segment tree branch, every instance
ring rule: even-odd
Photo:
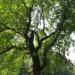
[[[0,29],[0,32],[2,32],[6,30],[6,28],[2,29]]]
[[[62,31],[64,26],[65,18],[65,14],[64,12],[63,17],[60,23],[59,24],[58,22],[57,29],[49,35],[44,37],[44,38],[41,39],[42,42],[49,38],[57,33],[57,31],[60,31],[58,30]]]
[[[27,23],[27,27],[26,27],[24,35],[26,39],[26,36],[28,32],[31,25],[31,12],[32,12],[30,8],[30,13],[28,15],[29,20],[28,18],[29,22]]]
[[[0,23],[1,26],[2,24],[5,28],[1,30],[0,31],[1,32],[2,32],[8,29],[13,31],[21,35],[23,34],[19,32],[14,29],[7,26],[5,25],[7,24]]]
[[[56,31],[51,34],[50,35],[45,37],[42,39],[40,40],[43,41],[49,38],[50,36],[55,35],[56,35],[53,41],[48,45],[47,44],[47,49],[44,49],[43,54],[43,60],[42,69],[44,69],[47,63],[47,55],[49,51],[53,46],[54,44],[55,46],[55,44],[59,38],[60,35],[64,28],[64,23],[66,19],[66,13],[67,15],[65,8],[64,11],[62,15],[61,21],[62,22],[58,23]]]
[[[43,6],[44,8],[43,1],[41,7],[42,10],[40,11],[42,11],[40,16],[43,21],[43,31],[46,37],[46,34],[44,30],[45,30],[45,25],[46,27],[45,22],[44,11]]]
[[[28,9],[25,2],[23,1],[25,0],[22,0],[22,2],[24,5],[27,11],[28,14]]]
[[[42,43],[39,38],[39,35],[37,34],[38,33],[33,30],[34,34],[37,36],[38,42],[38,47],[37,45],[36,50],[39,50],[40,46],[41,48]]]
[[[25,36],[26,36],[28,32],[31,25],[31,18],[32,18],[31,14],[33,10],[34,0],[32,0],[32,5],[31,6],[27,8],[26,3],[22,0],[23,3],[26,7],[27,11],[28,15],[27,13],[28,19],[28,21],[27,26],[25,30]]]
[[[52,42],[48,45],[47,46],[44,50],[43,53],[43,61],[42,68],[43,70],[46,66],[47,62],[47,55],[52,47],[53,47],[53,44],[54,46],[57,41],[60,35],[61,31],[60,31],[58,32],[57,33],[57,34],[54,39],[53,42]]]
[[[0,52],[0,54],[2,54],[7,52],[15,48],[19,49],[20,50],[24,48],[25,49],[29,48],[27,47],[19,47],[15,46],[12,46],[8,47],[4,47],[2,52]]]
[[[66,14],[68,13],[65,11],[69,9],[65,7],[65,8],[61,15],[61,19],[60,23],[57,24],[57,28],[54,33],[53,31],[49,36],[45,36],[45,37],[41,39],[42,42],[47,39],[56,34],[56,32],[60,30],[61,32],[63,30],[65,19],[66,21]]]
[[[54,35],[56,35],[54,34],[58,31],[56,29],[56,31],[51,33],[50,35],[46,36],[41,39],[42,42]]]
[[[14,48],[16,47],[14,46],[9,46],[11,47],[7,47],[3,48],[3,51],[1,52],[0,53],[1,54],[5,53],[9,51]]]

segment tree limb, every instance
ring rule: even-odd
[[[43,60],[42,69],[44,69],[47,63],[47,55],[49,51],[57,41],[61,32],[57,33],[57,34],[54,39],[53,42],[52,42],[48,45],[47,46],[44,50],[43,53]]]
[[[7,47],[3,48],[3,51],[1,52],[0,53],[1,54],[5,53],[9,51],[14,48],[16,47],[14,46],[9,46],[11,47]]]
[[[4,47],[2,52],[0,52],[0,54],[2,54],[7,52],[15,48],[19,49],[20,50],[24,48],[25,49],[29,48],[27,47],[19,47],[15,46],[12,46],[8,47]]]
[[[47,36],[43,37],[41,40],[42,42],[49,38],[57,33],[57,31],[60,31],[58,30],[62,31],[64,26],[65,18],[65,14],[63,14],[63,18],[59,24],[58,22],[57,29],[56,30]]]
[[[2,32],[8,29],[13,31],[21,35],[23,34],[19,32],[14,29],[7,26],[5,25],[7,24],[0,23],[1,26],[2,24],[5,28],[1,30],[0,31],[1,32]]]
[[[2,29],[0,29],[0,32],[2,32],[6,30],[6,28]]]
[[[32,18],[31,14],[33,10],[34,0],[32,0],[32,5],[31,6],[27,8],[26,4],[23,0],[21,1],[25,4],[27,11],[28,21],[27,26],[25,30],[25,34],[24,32],[25,36],[26,36],[28,32],[31,25],[31,18]]]
[[[51,33],[50,35],[46,36],[41,39],[42,42],[49,38],[50,38],[53,34],[54,36],[57,31],[56,29],[56,31]]]
[[[24,5],[27,11],[28,14],[28,7],[27,7],[25,2],[23,1],[25,0],[22,0],[22,2]]]
[[[55,46],[55,44],[59,38],[60,35],[64,28],[64,23],[66,19],[66,13],[67,15],[66,11],[66,9],[63,13],[62,18],[60,23],[58,23],[57,28],[57,30],[48,36],[47,36],[40,40],[43,41],[49,38],[50,36],[55,35],[55,37],[53,41],[48,45],[47,44],[47,49],[44,49],[43,54],[43,61],[42,68],[43,70],[46,66],[47,62],[47,55],[49,51],[53,46],[54,44]]]
[[[40,40],[39,35],[37,34],[38,33],[33,30],[34,34],[37,36],[38,42],[38,47],[37,45],[36,50],[39,50],[40,46],[41,48],[42,42]]]

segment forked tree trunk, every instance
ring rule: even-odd
[[[38,52],[38,51],[35,47],[33,42],[34,40],[34,32],[32,31],[31,30],[30,37],[26,37],[28,38],[29,47],[30,53],[33,63],[33,75],[40,75],[41,72],[40,63]]]

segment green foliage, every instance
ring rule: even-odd
[[[0,74],[3,75],[20,75],[22,74],[20,73],[25,72],[22,75],[30,75],[32,74],[32,68],[33,60],[30,58],[32,58],[30,55],[29,48],[24,48],[28,46],[27,43],[28,43],[27,40],[26,35],[29,35],[30,31],[33,30],[34,30],[35,33],[34,38],[34,44],[35,48],[40,47],[38,51],[39,54],[38,54],[41,65],[41,67],[44,62],[42,61],[45,60],[46,60],[46,65],[42,71],[42,75],[73,75],[73,69],[71,71],[70,67],[73,68],[73,65],[74,64],[70,63],[65,56],[65,55],[68,50],[70,46],[70,37],[71,33],[75,31],[75,1],[73,0],[0,0],[0,54]],[[39,40],[43,42],[42,43],[40,42],[39,41]],[[4,54],[1,53],[2,51]],[[41,47],[39,46],[42,45]],[[44,38],[45,37],[47,38]],[[12,48],[9,48],[10,47]]]

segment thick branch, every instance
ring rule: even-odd
[[[16,47],[14,46],[9,46],[11,47],[7,47],[3,48],[3,51],[1,52],[0,53],[1,54],[5,53],[9,51],[14,48]]]
[[[56,31],[51,33],[50,35],[46,36],[40,40],[42,41],[42,42],[54,35],[56,35],[54,34],[58,31],[56,29]]]
[[[8,47],[4,47],[2,52],[0,52],[0,54],[6,53],[7,52],[15,48],[19,49],[19,50],[23,49],[27,49],[29,47],[20,47],[14,46],[10,46]]]
[[[39,34],[38,36],[37,32],[33,31],[36,36],[37,36],[38,42],[38,46],[36,48],[38,51],[40,47],[41,48],[42,43],[39,38]]]
[[[1,32],[2,32],[8,29],[13,31],[21,35],[23,34],[19,32],[14,29],[7,26],[5,25],[7,24],[0,23],[0,25],[4,25],[2,26],[6,27],[1,30],[0,31]]]
[[[31,25],[31,18],[32,18],[31,14],[33,10],[34,0],[32,0],[32,5],[31,6],[27,8],[27,12],[28,20],[27,26],[25,30],[25,34],[26,36],[28,32]],[[26,5],[26,4],[25,3],[25,5]]]
[[[2,32],[8,29],[4,28],[4,29],[0,29],[0,32]]]

